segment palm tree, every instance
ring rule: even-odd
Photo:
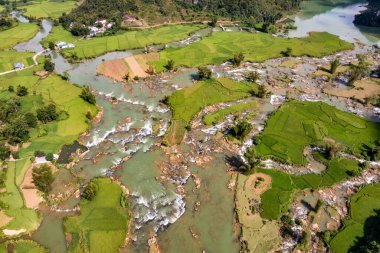
[[[338,59],[333,60],[330,64],[330,73],[333,74],[335,73],[337,69],[340,65],[340,63]]]

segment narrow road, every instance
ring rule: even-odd
[[[9,71],[1,72],[0,75],[4,75],[15,72],[31,68],[38,65],[38,59],[37,61],[38,56],[39,56],[45,53],[46,52],[50,51],[50,49],[46,49],[42,51],[37,53],[32,57],[34,64],[30,66],[20,69],[14,69]]]

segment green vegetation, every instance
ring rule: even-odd
[[[8,249],[6,248],[11,248],[13,249],[12,253],[46,253],[49,251],[43,247],[35,242],[30,240],[26,240],[22,239],[23,240],[8,241],[2,244],[0,244],[0,251],[1,253],[10,252],[6,250]]]
[[[205,115],[202,120],[204,124],[209,125],[214,125],[219,123],[224,120],[226,116],[232,114],[236,114],[252,108],[256,108],[257,104],[254,100],[253,102],[242,103],[238,103],[229,107],[222,109],[210,114]]]
[[[357,15],[355,15],[354,23],[357,25],[360,25],[374,27],[380,27],[380,19],[379,15],[377,15],[380,10],[380,2],[376,0],[369,0],[369,5],[368,3],[367,9],[361,12]]]
[[[48,0],[35,0],[33,1],[28,1],[27,5],[21,7],[21,8],[26,10],[27,11],[23,14],[26,16],[30,16],[36,18],[45,18],[49,17],[55,19],[59,18],[63,13],[67,13],[69,12],[77,5],[77,1],[69,0],[56,0],[52,1]]]
[[[92,58],[103,54],[107,52],[125,50],[139,48],[143,48],[148,45],[169,43],[170,42],[180,40],[185,38],[190,34],[203,27],[200,25],[177,25],[173,26],[164,26],[156,29],[152,29],[141,31],[122,31],[113,36],[98,37],[88,40],[79,40],[75,41],[76,39],[70,32],[66,31],[61,27],[55,27],[50,35],[44,39],[43,43],[46,48],[48,45],[49,41],[57,42],[62,41],[75,43],[75,48],[62,50],[62,54],[66,57],[76,59]]]
[[[258,156],[271,157],[278,159],[284,162],[290,162],[299,165],[305,165],[307,161],[303,154],[304,148],[309,145],[323,145],[327,138],[342,145],[344,150],[354,153],[358,155],[367,153],[369,148],[374,146],[376,141],[380,139],[380,124],[371,122],[349,113],[341,111],[324,103],[291,101],[282,106],[274,115],[269,118],[267,125],[264,131],[256,140],[258,144],[256,147],[256,152]]]
[[[34,54],[35,53],[27,52],[18,52],[14,50],[9,50],[5,51],[0,51],[0,72],[3,72],[11,70],[14,68],[14,64],[18,62],[23,62],[26,68],[27,67],[35,64],[32,58]],[[0,35],[1,37],[1,32]]]
[[[272,188],[264,192],[261,196],[262,209],[261,216],[267,219],[277,219],[282,213],[286,213],[289,208],[290,202],[294,193],[300,190],[311,189],[316,189],[331,186],[336,183],[351,177],[350,175],[359,170],[359,163],[354,160],[340,158],[336,158],[327,163],[327,169],[322,175],[314,174],[308,174],[299,176],[287,174],[276,170],[260,169],[257,171],[270,175],[272,179]]]
[[[5,184],[6,192],[0,195],[0,200],[5,203],[7,207],[5,210],[6,215],[13,218],[10,223],[3,228],[14,230],[26,229],[25,230],[26,233],[34,230],[39,226],[40,218],[35,210],[26,208],[24,205],[23,197],[20,191],[18,186],[22,183],[25,173],[27,169],[31,163],[29,159],[22,159],[15,162],[9,162],[7,167],[6,174],[6,179]]]
[[[43,165],[39,167],[34,167],[33,170],[32,176],[33,180],[33,184],[35,185],[37,189],[45,193],[49,193],[51,189],[51,185],[54,179],[52,171],[50,167],[46,165]]]
[[[81,214],[78,216],[68,218],[64,224],[66,232],[71,233],[73,237],[71,245],[69,247],[69,252],[110,252],[118,252],[119,247],[123,244],[125,238],[128,225],[128,213],[125,207],[125,196],[120,186],[115,183],[109,178],[97,178],[92,181],[97,184],[98,188],[96,195],[91,201],[83,200],[81,207]]]
[[[40,70],[43,66],[17,72],[2,76],[0,76],[0,98],[8,99],[15,95],[8,91],[8,86],[12,85],[23,84],[28,90],[29,95],[20,98],[21,107],[21,111],[35,113],[45,105],[54,104],[59,117],[54,121],[46,120],[40,115],[45,124],[39,124],[35,129],[31,129],[29,134],[31,145],[24,149],[20,150],[20,157],[32,156],[35,151],[41,150],[47,153],[57,153],[62,145],[71,143],[77,139],[77,137],[88,129],[88,122],[85,115],[89,112],[93,115],[96,115],[96,106],[89,104],[79,97],[81,93],[82,89],[71,84],[57,76],[53,75],[43,78],[33,75],[33,71]],[[49,116],[51,112],[47,109]]]
[[[219,103],[232,101],[251,96],[252,91],[256,89],[256,85],[248,84],[250,83],[238,82],[224,78],[220,78],[218,79],[210,79],[202,81],[174,93],[169,97],[167,103],[171,108],[173,113],[171,126],[170,127],[166,139],[169,144],[177,144],[181,142],[185,133],[185,128],[191,121],[204,107]]]
[[[334,53],[343,50],[351,49],[354,47],[351,44],[341,40],[337,36],[326,33],[311,33],[308,37],[300,38],[286,38],[274,37],[270,34],[258,33],[253,34],[245,32],[215,32],[209,37],[205,38],[198,43],[194,43],[186,47],[176,49],[172,48],[165,50],[160,53],[160,61],[150,63],[156,67],[156,71],[160,72],[164,69],[164,65],[171,59],[175,61],[176,66],[184,66],[193,67],[211,64],[219,64],[232,59],[237,52],[243,53],[246,61],[257,62],[265,61],[265,60],[282,56],[283,52],[290,48],[293,56],[297,56],[306,55],[314,57],[320,57]]]
[[[18,25],[10,29],[0,32],[0,50],[2,50],[10,48],[14,46],[19,43],[27,41],[31,39],[36,35],[39,30],[40,29],[38,25],[31,23],[19,23]]]
[[[379,248],[380,238],[379,228],[380,220],[380,185],[378,182],[377,184],[364,186],[360,191],[351,197],[350,204],[350,216],[344,220],[344,226],[332,239],[329,243],[335,253],[356,252],[368,252],[373,253],[378,252]],[[371,245],[374,246],[377,242],[377,249],[371,249]]]
[[[241,121],[236,125],[232,127],[231,128],[228,133],[228,135],[240,141],[243,141],[248,134],[249,134],[252,129],[252,125],[249,122],[245,121]]]

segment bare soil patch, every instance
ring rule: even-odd
[[[43,199],[40,195],[39,197],[38,191],[33,183],[32,176],[32,170],[34,166],[33,163],[27,170],[24,176],[24,179],[20,187],[22,193],[24,198],[25,205],[27,208],[31,208],[36,209],[39,205],[43,200]]]
[[[355,82],[354,87],[348,90],[340,91],[329,90],[325,90],[325,93],[330,94],[336,96],[349,98],[354,97],[354,98],[363,100],[365,98],[380,94],[380,79],[369,78],[365,79]]]
[[[0,212],[0,227],[3,227],[7,225],[13,218],[14,217],[11,217],[7,216],[3,210],[1,211]]]
[[[130,76],[132,76],[129,69],[127,63],[123,60],[125,59],[114,59],[116,60],[112,60],[106,61],[98,66],[97,69],[97,73],[103,75],[112,79],[116,81],[120,81],[120,82],[124,81],[124,78],[127,73],[130,73]]]
[[[264,192],[271,187],[272,180],[270,176],[266,174],[262,173],[256,173],[249,176],[249,177],[246,181],[244,186],[245,190],[251,190],[258,196],[259,196]]]

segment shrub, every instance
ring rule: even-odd
[[[10,92],[14,92],[14,88],[11,84],[9,87],[8,85],[8,91]]]
[[[241,141],[248,135],[252,128],[252,125],[246,121],[243,121],[234,126],[230,129],[229,134],[230,135],[237,139]]]
[[[165,66],[164,66],[166,70],[170,71],[174,69],[174,64],[175,64],[174,60],[169,60]]]
[[[91,201],[96,195],[98,190],[98,185],[95,183],[91,181],[92,182],[89,182],[83,191],[81,195],[82,198],[86,199]]]
[[[3,142],[0,142],[0,160],[5,160],[9,158],[10,153],[10,149],[6,146],[5,146]]]
[[[85,86],[82,90],[81,94],[79,95],[82,99],[91,104],[96,104],[96,98],[95,96],[90,89],[90,87],[89,86]]]
[[[242,62],[243,62],[245,57],[244,57],[243,53],[239,53],[235,54],[232,61],[235,66],[240,66]]]
[[[24,86],[22,86],[18,85],[16,91],[16,95],[19,96],[26,96],[28,93],[28,91],[26,87]]]
[[[47,155],[46,153],[46,160],[52,162],[54,159],[54,155],[52,153],[48,153]]]
[[[51,190],[51,185],[54,179],[51,169],[46,165],[42,165],[40,168],[36,167],[33,168],[32,173],[32,177],[34,185],[38,188],[37,189],[45,193],[49,193]]]
[[[200,80],[206,79],[210,79],[212,74],[212,72],[209,68],[205,66],[200,66],[202,67],[198,67],[198,75]]]
[[[56,106],[53,104],[49,104],[49,105],[42,108],[39,108],[37,111],[37,119],[44,123],[50,122],[58,119],[58,114],[56,110]]]
[[[51,58],[46,58],[44,64],[44,69],[49,72],[53,72],[55,68],[55,64],[49,59]]]

